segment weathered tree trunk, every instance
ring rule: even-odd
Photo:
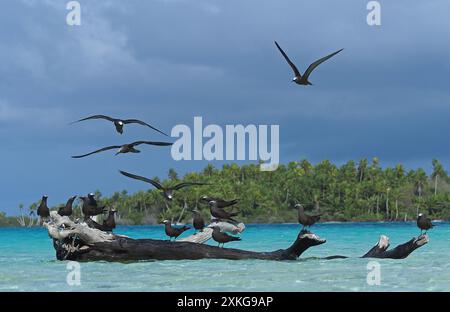
[[[428,237],[425,233],[425,235],[421,235],[417,238],[413,238],[409,241],[403,244],[401,244],[390,250],[386,250],[390,247],[389,239],[387,236],[381,235],[379,240],[377,244],[364,255],[363,254],[362,258],[380,258],[401,259],[405,258],[411,253],[418,248],[428,243]]]
[[[97,261],[95,260],[112,261],[166,260],[193,260],[209,258],[210,259],[227,259],[232,260],[251,259],[274,260],[296,260],[304,251],[310,247],[325,243],[326,242],[310,232],[302,232],[298,237],[294,244],[288,248],[270,252],[256,252],[237,249],[221,248],[214,246],[189,242],[174,242],[150,239],[133,239],[125,237],[117,237],[110,241],[100,242],[84,246],[69,250],[60,243],[55,242],[54,246],[57,252],[57,258],[60,260]],[[74,245],[78,244],[75,240]]]
[[[149,239],[134,239],[124,236],[104,232],[100,230],[91,228],[85,223],[75,223],[67,217],[62,217],[52,211],[49,222],[43,223],[53,241],[57,260],[98,261],[96,260],[125,262],[129,261],[152,260],[170,260],[223,259],[235,260],[248,259],[275,260],[295,260],[308,248],[327,242],[314,234],[304,230],[300,232],[292,245],[286,249],[281,249],[269,252],[259,252],[217,247],[189,241],[168,241]],[[427,243],[428,239],[425,234],[395,248],[388,251],[389,239],[385,236],[381,236],[378,244],[362,257],[401,259],[407,257],[411,252]],[[197,234],[201,243],[209,237],[211,229],[207,228],[204,232]],[[325,259],[347,258],[343,256],[332,256]],[[231,224],[223,224],[229,227]]]
[[[307,231],[300,232],[296,240],[289,248],[268,252],[258,252],[235,249],[223,248],[191,242],[179,241],[174,242],[150,239],[136,239],[104,232],[91,228],[85,223],[75,223],[68,218],[59,216],[56,212],[51,212],[51,221],[44,224],[53,240],[53,244],[56,251],[57,260],[68,260],[91,261],[99,260],[110,261],[168,260],[190,259],[191,260],[208,258],[215,259],[228,259],[232,260],[247,259],[280,260],[295,260],[308,248],[325,243],[326,241]]]

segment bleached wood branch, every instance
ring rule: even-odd
[[[227,222],[214,222],[210,224],[205,228],[204,228],[202,232],[198,232],[190,236],[176,240],[181,242],[185,242],[204,243],[210,239],[211,239],[213,231],[211,227],[216,226],[220,227],[222,232],[229,232],[235,234],[242,233],[245,229],[245,225],[242,223],[235,224]]]
[[[100,242],[106,242],[111,241],[116,237],[112,234],[95,229],[91,228],[84,222],[77,223],[72,221],[68,217],[64,216],[60,216],[56,211],[50,211],[50,220],[43,224],[47,229],[50,236],[55,239],[59,240],[63,240],[67,238],[76,236],[80,238],[84,243],[88,244],[92,244]]]

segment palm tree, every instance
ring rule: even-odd
[[[174,170],[176,169],[170,168],[168,174],[169,179],[172,181],[177,181],[178,179],[178,175],[176,171]]]
[[[415,172],[414,177],[414,192],[416,196],[422,197],[425,184],[427,180],[427,177],[425,171],[422,169],[420,168]]]
[[[438,178],[446,175],[446,173],[444,170],[442,165],[437,159],[433,159],[432,161],[433,171],[431,176],[434,181],[434,195],[436,196],[437,194]]]
[[[359,182],[361,183],[363,180],[365,176],[367,170],[368,162],[366,158],[359,160],[358,168],[358,172]]]

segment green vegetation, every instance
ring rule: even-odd
[[[196,207],[204,212],[205,217],[209,216],[208,207],[198,201],[202,195],[230,199],[239,198],[239,219],[245,222],[296,222],[296,211],[293,207],[295,203],[301,203],[307,208],[323,213],[322,220],[327,221],[398,221],[415,219],[419,211],[426,213],[434,219],[450,219],[450,179],[439,161],[432,160],[433,171],[429,177],[423,169],[406,171],[401,164],[394,167],[381,168],[378,158],[374,158],[371,162],[364,158],[358,162],[350,161],[338,167],[325,159],[314,166],[306,160],[280,165],[275,172],[260,172],[258,164],[239,166],[235,164],[225,164],[221,170],[209,165],[200,172],[187,174],[180,179],[174,169],[170,169],[166,180],[161,181],[165,186],[184,181],[199,181],[211,183],[210,185],[185,188],[176,192],[172,203],[167,204],[159,192],[150,186],[138,181],[129,180],[129,183],[141,183],[143,188],[149,187],[149,191],[140,191],[131,195],[124,191],[115,193],[110,197],[103,197],[97,192],[102,204],[119,209],[119,222],[123,224],[152,224],[167,219],[188,221],[191,215],[187,208],[179,219],[184,207],[189,208]],[[0,225],[12,224],[7,222],[5,216],[0,213]],[[38,204],[34,203],[29,209],[35,210]],[[78,217],[81,209],[76,209]]]

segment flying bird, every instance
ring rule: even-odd
[[[180,228],[172,226],[170,221],[169,220],[165,220],[162,222],[165,226],[165,232],[168,237],[169,235],[169,240],[173,239],[172,238],[176,239],[179,236],[185,231],[189,229],[189,227],[188,226],[184,226]]]
[[[105,207],[106,206],[100,207],[99,207],[97,202],[93,193],[89,193],[87,197],[83,196],[79,196],[82,201],[82,211],[85,218],[86,219],[92,216],[94,216],[105,213],[107,211]]]
[[[209,197],[205,195],[200,198],[200,201],[209,204],[210,201],[214,201],[217,203],[217,207],[219,208],[223,208],[228,207],[234,205],[238,203],[238,199],[234,199],[229,201],[223,199],[211,197]]]
[[[302,76],[300,72],[293,62],[291,61],[287,55],[278,44],[276,41],[274,41],[276,46],[292,69],[295,75],[292,81],[300,85],[311,85],[313,84],[308,81],[308,79],[313,70],[322,63],[342,51],[344,49],[341,49],[322,58],[314,62],[310,65]]]
[[[306,227],[312,226],[314,224],[320,219],[321,215],[322,214],[312,215],[307,215],[304,211],[304,209],[302,205],[300,204],[296,204],[295,206],[298,210],[298,222],[303,225],[303,229]]]
[[[169,146],[173,144],[174,143],[164,142],[142,141],[137,141],[127,144],[121,145],[117,145],[105,147],[89,153],[82,155],[72,156],[72,158],[81,158],[97,153],[105,151],[114,149],[118,149],[118,150],[115,155],[117,155],[123,153],[140,153],[140,150],[138,150],[134,147],[143,144],[159,146]]]
[[[230,220],[234,222],[238,222],[236,220],[231,217],[237,216],[238,212],[228,212],[223,209],[224,208],[219,208],[216,201],[215,202],[214,200],[209,202],[210,208],[210,212],[213,217],[220,220]]]
[[[217,226],[213,226],[212,228],[213,230],[212,237],[218,244],[219,248],[221,243],[223,249],[224,244],[233,241],[241,241],[241,239],[242,238],[229,235],[226,233],[221,232],[220,228]]]
[[[37,215],[43,219],[45,219],[49,217],[50,215],[50,211],[47,205],[47,201],[48,197],[47,195],[44,195],[41,200],[39,207],[37,209]]]
[[[428,230],[434,227],[434,226],[431,221],[431,219],[426,217],[427,216],[421,213],[418,215],[417,224],[417,225],[421,231],[421,236],[422,234],[422,233],[424,230],[426,235],[427,231]]]
[[[168,200],[172,200],[173,198],[173,192],[182,188],[191,186],[200,185],[205,185],[208,183],[194,182],[185,182],[174,185],[176,186],[169,187],[165,187],[163,186],[158,182],[154,180],[144,177],[125,172],[126,171],[120,171],[121,174],[130,178],[131,178],[143,181],[151,184],[159,190],[161,190],[164,197]]]
[[[198,210],[194,209],[193,211],[192,209],[193,217],[193,223],[194,229],[199,231],[202,232],[205,226],[205,222],[203,218]]]
[[[73,196],[69,198],[65,206],[60,207],[58,210],[58,214],[61,216],[71,216],[73,212],[73,203],[77,196]]]
[[[133,123],[141,125],[146,126],[166,136],[168,136],[167,134],[161,131],[147,123],[137,119],[123,119],[113,118],[108,116],[102,115],[94,115],[76,121],[71,124],[87,120],[96,119],[104,119],[113,122],[117,132],[121,134],[123,133],[123,128],[125,124],[131,124]]]

